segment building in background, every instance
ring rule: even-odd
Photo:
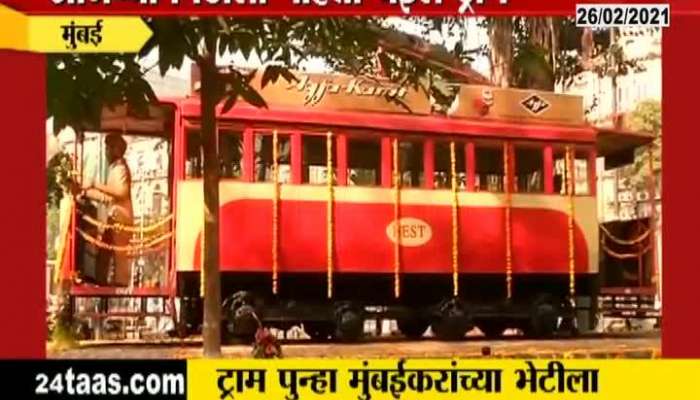
[[[586,71],[575,77],[573,84],[568,89],[559,88],[561,92],[583,97],[587,120],[592,124],[601,127],[626,127],[626,116],[635,111],[639,104],[646,101],[656,101],[661,102],[662,96],[661,30],[652,28],[624,28],[619,30],[617,40],[623,51],[626,59],[634,60],[639,68],[621,76],[617,76],[615,80],[610,76],[599,76],[596,72]],[[654,165],[655,195],[651,195],[648,186],[639,186],[639,179],[630,179],[634,174],[634,166],[605,170],[603,160],[598,159],[598,213],[600,222],[623,221],[648,218],[652,215],[652,204],[655,210],[655,233],[656,262],[660,275],[662,270],[661,165]],[[648,179],[650,168],[646,165],[640,165],[640,173]]]
[[[615,115],[623,115],[633,111],[640,102],[646,100],[661,100],[662,92],[661,30],[652,28],[620,28],[617,40],[628,60],[634,60],[639,67],[639,71],[630,70],[628,74],[617,76],[615,80],[610,76],[599,76],[597,72],[591,71],[585,71],[574,78],[574,82],[567,88],[558,88],[563,93],[582,96],[588,121],[599,126],[609,126],[613,124]]]
[[[627,75],[617,77],[615,83],[610,76],[600,77],[596,72],[588,71],[579,74],[569,88],[559,88],[562,93],[583,96],[584,106],[588,113],[586,117],[591,124],[601,127],[610,127],[624,123],[624,116],[634,111],[641,102],[652,100],[662,102],[661,30],[650,28],[624,28],[619,30],[618,41],[624,52],[627,59],[635,60],[640,67],[639,71],[630,70]],[[614,220],[624,220],[647,217],[650,213],[649,192],[632,186],[625,177],[629,175],[629,167],[605,171],[600,163],[599,168],[599,214],[603,222]],[[656,165],[656,175],[658,208],[660,213],[660,185],[661,181],[660,166]]]

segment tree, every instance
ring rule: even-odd
[[[661,171],[662,165],[661,149],[662,143],[662,122],[661,105],[659,101],[653,100],[648,100],[639,103],[633,112],[629,115],[629,129],[636,131],[650,133],[655,137],[654,141],[650,144],[651,154],[653,158],[654,173],[656,174]],[[632,185],[639,191],[644,191],[648,190],[650,184],[649,179],[650,179],[649,148],[641,148],[636,151],[634,164],[629,177],[632,181]]]
[[[385,75],[396,82],[422,89],[426,94],[447,102],[450,96],[437,83],[441,76],[428,63],[409,59],[392,53],[377,53],[378,45],[390,32],[378,18],[301,19],[286,18],[254,19],[220,17],[215,19],[153,19],[147,20],[154,32],[153,39],[144,51],[157,47],[161,72],[180,67],[187,57],[195,62],[201,71],[201,106],[204,179],[204,249],[203,266],[205,279],[204,316],[204,353],[208,356],[218,356],[220,345],[220,319],[221,311],[218,240],[219,202],[218,183],[219,179],[215,108],[222,101],[224,110],[230,109],[240,97],[249,103],[259,107],[266,107],[265,101],[250,85],[255,73],[244,73],[233,68],[221,72],[216,63],[216,55],[239,52],[246,58],[256,56],[265,67],[262,76],[262,87],[281,78],[288,80],[296,79],[290,71],[309,58],[322,58],[335,70],[357,75],[372,75],[376,70],[377,57]]]
[[[573,18],[561,17],[490,17],[484,19],[482,26],[486,28],[489,36],[489,48],[484,51],[491,61],[492,79],[497,86],[527,88],[554,91],[557,83],[567,88],[572,82],[575,76],[588,69],[602,75],[616,76],[626,74],[630,69],[639,67],[635,61],[626,59],[621,48],[614,39],[614,29],[594,30],[576,27]]]
[[[373,74],[379,64],[387,77],[397,83],[421,89],[441,103],[448,105],[455,93],[442,83],[445,65],[426,59],[408,57],[400,52],[377,52],[378,46],[389,38],[394,30],[379,18],[331,18],[327,19],[285,18],[145,18],[154,34],[143,50],[141,56],[151,51],[158,51],[158,66],[162,75],[172,68],[180,68],[188,59],[194,62],[201,72],[201,130],[204,159],[204,246],[203,268],[204,274],[204,356],[215,357],[220,355],[220,340],[221,294],[219,274],[219,170],[216,128],[216,106],[222,103],[225,110],[230,109],[240,98],[257,107],[266,107],[265,101],[250,84],[257,72],[240,71],[233,67],[223,70],[217,64],[217,56],[233,53],[241,54],[246,58],[256,57],[265,67],[262,72],[262,86],[280,79],[295,80],[292,70],[304,60],[321,57],[334,70],[356,75]],[[156,98],[139,65],[137,57],[127,55],[71,56],[52,56],[49,63],[48,109],[58,129],[64,126],[83,127],[97,126],[102,108],[125,102],[134,113],[142,112]],[[425,27],[442,28],[445,24],[455,24],[456,19],[421,19]],[[463,57],[462,47],[455,47],[452,52]]]

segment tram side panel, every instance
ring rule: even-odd
[[[440,301],[453,293],[452,195],[450,191],[402,190],[398,210],[400,224],[396,223],[396,200],[393,190],[379,188],[335,187],[333,207],[333,258],[332,266],[334,298],[381,304],[394,303],[394,275],[398,267],[400,275],[401,304],[423,304]],[[513,198],[512,219],[512,265],[514,298],[525,300],[543,292],[559,296],[569,294],[569,249],[568,198],[554,195],[515,194]],[[261,183],[223,182],[221,186],[221,225],[220,258],[225,296],[239,290],[250,290],[269,295],[272,289],[273,253],[273,186]],[[278,221],[278,264],[280,297],[298,300],[323,301],[327,296],[328,190],[325,186],[281,185]],[[506,250],[504,198],[502,194],[461,192],[458,196],[458,248],[460,296],[471,301],[496,302],[505,298]],[[201,265],[202,199],[201,181],[180,182],[177,233],[177,268],[182,279],[198,279]],[[575,197],[574,252],[577,296],[591,296],[597,274],[598,232],[595,218],[596,206],[594,197]],[[396,241],[400,243],[398,264],[394,255]],[[199,284],[189,284],[189,288],[198,288]]]

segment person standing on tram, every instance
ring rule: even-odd
[[[133,225],[133,210],[131,196],[131,172],[124,157],[127,147],[126,141],[119,134],[113,133],[106,136],[105,141],[105,152],[109,166],[106,184],[97,183],[85,188],[81,188],[74,182],[72,191],[74,195],[84,197],[107,206],[108,213],[107,222],[109,226],[116,224],[129,226]],[[110,264],[114,261],[114,273],[112,282],[114,286],[125,287],[129,286],[131,282],[131,276],[129,255],[123,251],[99,249],[95,279],[97,284],[104,285],[108,284]],[[101,242],[118,247],[128,246],[131,239],[131,233],[123,230],[108,228],[102,235]]]

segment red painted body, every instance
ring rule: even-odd
[[[340,203],[335,204],[335,273],[394,273],[394,244],[387,235],[387,227],[394,219],[393,204]],[[221,271],[270,272],[272,263],[272,201],[247,199],[227,203],[221,209]],[[568,217],[563,213],[554,210],[518,208],[512,210],[513,270],[516,274],[536,273],[563,274],[568,273]],[[284,200],[280,204],[280,239],[279,272],[309,272],[324,273],[327,269],[326,240],[326,203],[317,201]],[[461,273],[504,273],[506,264],[505,219],[504,209],[499,207],[461,207],[459,217],[459,264]],[[401,247],[401,271],[405,273],[452,273],[451,206],[402,205],[401,218],[416,218],[430,225],[433,237],[424,245],[416,247]],[[588,245],[581,230],[576,226],[575,233],[576,272],[588,272]],[[194,269],[200,269],[201,232],[194,247]],[[414,229],[414,234],[419,234],[421,229]]]

